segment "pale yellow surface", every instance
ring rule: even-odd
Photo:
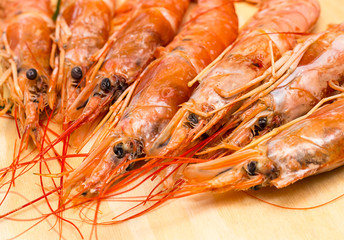
[[[344,239],[344,199],[340,199],[323,207],[311,210],[288,210],[270,206],[255,199],[242,192],[229,192],[222,194],[213,194],[209,193],[182,199],[170,201],[152,212],[133,220],[117,225],[97,228],[99,240],[117,239],[236,239]],[[273,188],[265,189],[251,193],[265,200],[285,206],[298,207],[312,206],[327,201],[344,193],[344,168],[340,168],[330,172],[305,179],[287,188],[278,190]],[[32,200],[42,194],[38,176],[31,173],[40,171],[37,165],[33,171],[17,179],[15,188],[13,188],[6,201],[0,208],[0,215],[28,201],[12,192],[17,192]],[[11,163],[16,135],[14,120],[0,119],[0,169]],[[328,23],[341,23],[344,19],[344,0],[320,0],[322,9],[321,17],[314,31],[324,30]],[[0,240],[13,237],[35,223],[4,220],[0,220]],[[31,240],[42,239],[58,239],[58,234],[52,230],[49,224],[45,221],[18,238]],[[241,25],[255,11],[254,7],[242,3],[236,4]],[[104,203],[101,216],[115,216],[122,208]],[[75,231],[69,224],[63,224],[63,235],[65,239],[80,239]],[[12,217],[25,218],[31,218],[40,215],[35,208],[31,207]],[[89,238],[91,226],[87,224],[82,224],[75,221],[84,235],[85,239]],[[44,212],[49,212],[46,202],[42,201],[35,205],[38,209]],[[79,209],[74,209],[65,216],[78,219]],[[55,224],[55,217],[48,218],[50,224]],[[1,197],[6,189],[4,186],[0,191]],[[143,194],[140,189],[135,195]],[[46,187],[52,184],[46,180]],[[55,201],[52,206],[57,206]]]

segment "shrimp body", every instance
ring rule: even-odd
[[[154,54],[159,46],[164,46],[171,41],[176,33],[183,16],[189,4],[189,0],[175,0],[171,1],[153,0],[140,2],[134,13],[121,29],[117,31],[111,47],[107,53],[104,61],[91,84],[86,87],[69,109],[68,113],[71,119],[82,119],[87,117],[87,121],[92,121],[102,113],[106,111],[113,100],[116,100],[129,85],[135,81],[138,76],[144,69],[154,58]]]
[[[187,83],[191,80],[237,38],[237,17],[234,10],[233,4],[225,0],[213,0],[211,1],[198,1],[198,6],[193,10],[190,21],[185,24],[179,33],[165,49],[161,49],[161,55],[158,59],[151,63],[140,77],[140,82],[136,90],[135,95],[119,123],[108,135],[82,164],[78,169],[71,173],[67,180],[66,187],[72,187],[83,181],[78,190],[82,192],[90,190],[91,193],[97,193],[110,175],[114,173],[118,174],[126,170],[118,166],[126,161],[135,159],[149,153],[151,145],[161,131],[168,123],[177,111],[180,104],[188,100],[193,89],[188,87]]]
[[[110,31],[111,22],[115,5],[115,1],[93,0],[69,0],[64,3],[63,8],[57,21],[57,23],[61,25],[59,35],[65,35],[63,36],[59,36],[61,43],[59,44],[61,49],[64,53],[63,66],[63,73],[61,77],[66,79],[66,93],[61,95],[66,97],[63,104],[66,110],[75,100],[85,85],[85,76],[92,64],[91,57],[95,53],[102,48],[108,39]],[[70,32],[70,36],[64,32],[62,21],[64,21],[69,28],[65,32]],[[50,86],[50,92],[56,96],[54,86]]]
[[[313,114],[279,133],[279,134],[254,147],[239,151],[229,156],[218,159],[205,163],[190,165],[184,170],[185,178],[190,184],[190,192],[194,188],[197,192],[205,190],[217,190],[221,191],[232,190],[245,190],[251,188],[257,189],[264,186],[274,186],[278,188],[285,187],[308,176],[329,171],[344,164],[344,152],[342,146],[344,142],[344,136],[343,132],[344,128],[344,104],[343,100],[339,100],[323,107]]]
[[[19,112],[19,119],[22,125],[23,130],[27,137],[30,135],[38,147],[40,145],[41,137],[39,122],[39,115],[43,110],[47,104],[47,96],[48,84],[51,71],[49,61],[52,43],[50,37],[53,24],[51,18],[52,14],[49,0],[27,1],[9,1],[5,3],[8,8],[6,12],[4,33],[9,49],[7,49],[13,58],[17,73],[13,73],[14,85],[16,95],[15,99]]]
[[[240,113],[242,119],[246,122],[233,131],[225,141],[235,146],[242,147],[251,141],[254,137],[265,133],[273,128],[291,121],[305,114],[322,99],[329,96],[335,92],[329,85],[329,81],[335,81],[341,84],[343,83],[344,61],[344,29],[342,24],[341,26],[332,27],[310,46],[301,59],[298,67],[273,90],[267,95],[258,100],[256,103],[243,113]]]
[[[116,32],[120,31],[123,25],[129,19],[135,14],[135,12],[140,5],[140,0],[129,0],[124,2],[120,5],[121,6],[116,7],[115,16],[112,20],[111,23],[111,35],[115,33]]]
[[[246,25],[242,30],[236,42],[228,52],[203,76],[197,78],[200,82],[200,84],[193,93],[189,101],[183,105],[169,125],[162,133],[156,141],[155,145],[151,150],[154,155],[177,155],[188,147],[190,143],[194,144],[196,139],[205,134],[205,136],[210,135],[222,125],[226,123],[231,116],[231,114],[241,106],[242,102],[238,102],[227,107],[224,107],[232,102],[236,96],[227,98],[226,93],[234,89],[244,86],[250,81],[263,73],[267,68],[271,66],[271,61],[280,58],[282,54],[293,47],[296,43],[296,38],[295,34],[283,34],[286,32],[308,32],[318,19],[319,13],[319,6],[317,0],[289,1],[271,0],[265,1],[260,9]]]
[[[163,51],[165,55],[161,56],[157,61],[150,65],[148,69],[144,74],[138,86],[137,93],[128,108],[119,125],[120,128],[124,135],[142,139],[145,144],[145,152],[147,152],[153,141],[172,118],[178,109],[180,104],[188,100],[194,88],[189,88],[186,83],[191,80],[214,59],[221,53],[223,49],[235,40],[237,35],[237,20],[232,5],[222,0],[214,1],[199,1],[199,6],[194,11],[191,17],[191,22],[185,25],[183,29]],[[219,39],[214,40],[215,36],[202,36],[209,27],[206,22],[213,17],[219,24],[212,32],[218,34]],[[213,9],[220,6],[224,9],[219,10]],[[206,15],[199,18],[198,14]]]

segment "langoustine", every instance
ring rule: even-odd
[[[199,141],[202,138],[211,135],[220,127],[225,124],[231,116],[241,105],[242,101],[231,104],[236,98],[238,94],[227,98],[225,94],[235,89],[244,86],[249,82],[263,73],[275,61],[280,58],[283,53],[295,46],[296,43],[297,33],[304,33],[310,30],[317,20],[319,16],[319,3],[315,0],[290,1],[271,0],[264,1],[260,9],[244,27],[241,32],[236,42],[232,48],[208,70],[196,77],[200,84],[196,89],[188,102],[184,103],[182,107],[176,114],[170,123],[163,131],[154,144],[150,154],[175,156],[183,152]]]
[[[110,35],[111,21],[115,11],[115,0],[68,0],[63,2],[61,10],[56,22],[56,29],[55,38],[59,48],[58,64],[56,64],[53,76],[52,84],[50,84],[48,92],[49,98],[49,104],[51,108],[55,107],[57,94],[61,91],[60,111],[63,116],[64,113],[75,100],[86,84],[86,74],[90,68],[93,62],[91,57],[104,46]]]
[[[291,58],[299,58],[299,62],[298,66],[293,68],[286,64],[281,66],[287,71],[275,81],[281,83],[276,86],[272,86],[270,89],[257,91],[256,95],[247,100],[244,106],[256,101],[253,105],[243,112],[239,112],[236,114],[240,118],[241,124],[220,144],[215,147],[208,149],[207,152],[223,148],[236,149],[242,147],[251,142],[253,138],[265,134],[274,128],[291,121],[305,114],[322,99],[335,93],[335,86],[333,89],[333,84],[343,84],[343,79],[344,67],[343,63],[344,45],[344,24],[339,25],[333,25],[325,32],[313,35],[304,42],[299,44],[301,51],[297,51],[289,57]],[[312,40],[310,45],[306,48],[304,48],[308,40]],[[235,121],[235,116],[230,121]],[[258,98],[262,94],[266,96]],[[293,56],[298,54],[298,57]]]
[[[193,89],[188,87],[187,83],[191,80],[237,38],[237,17],[235,13],[233,3],[226,0],[200,0],[192,13],[189,21],[185,24],[172,42],[164,49],[160,49],[162,56],[150,64],[140,78],[134,97],[116,128],[112,129],[108,135],[81,165],[69,175],[64,186],[68,193],[73,187],[78,186],[77,191],[85,196],[98,194],[112,176],[125,172],[126,168],[122,168],[120,165],[130,160],[135,159],[149,152],[152,143],[156,138],[161,130],[168,124],[181,103],[187,101]]]
[[[173,161],[162,162],[156,165],[158,168],[141,182],[128,190],[134,189],[139,185],[167,167],[172,169],[171,174],[179,171],[178,176],[168,184],[162,180],[150,191],[149,195],[137,198],[140,203],[115,217],[113,223],[123,222],[140,216],[154,209],[170,199],[179,198],[210,191],[219,192],[246,190],[258,190],[263,187],[271,186],[282,188],[306,177],[332,170],[344,164],[344,152],[342,147],[344,140],[343,130],[344,126],[344,94],[342,93],[322,100],[307,114],[286,124],[259,138],[242,149],[228,156],[202,162],[198,159],[178,158]],[[113,188],[109,188],[106,196],[115,198],[128,191],[121,191],[127,184]],[[154,204],[137,213],[127,215],[132,210],[144,205],[148,201],[152,201]],[[135,179],[141,179],[143,171],[129,176]],[[319,109],[320,105],[338,99],[338,100],[324,106]],[[189,164],[184,169],[179,168],[184,164]],[[157,187],[163,184],[165,185],[163,189]]]
[[[287,128],[282,127],[281,131],[276,131],[277,135],[266,139],[258,140],[231,155],[204,163],[189,165],[183,172],[183,176],[187,183],[185,186],[190,192],[200,192],[209,190],[213,191],[244,190],[251,188],[256,189],[266,186],[274,186],[278,188],[285,187],[308,176],[328,171],[343,165],[344,156],[344,152],[342,147],[344,139],[343,131],[344,127],[344,106],[343,98],[333,103],[327,105],[302,120],[298,121]]]
[[[144,69],[154,58],[154,54],[159,46],[164,46],[169,43],[177,32],[180,23],[189,3],[189,0],[175,0],[171,1],[155,0],[140,2],[132,15],[122,28],[115,32],[115,36],[111,37],[111,41],[104,50],[97,64],[93,70],[95,74],[91,78],[88,84],[67,111],[67,116],[73,120],[77,120],[79,125],[95,120],[98,116],[107,111],[112,102],[118,98],[129,85],[133,83]],[[99,71],[96,67],[100,67]]]
[[[2,37],[7,52],[10,56],[9,60],[11,64],[12,73],[7,77],[10,87],[13,101],[15,105],[11,113],[18,112],[18,118],[20,121],[24,140],[28,140],[30,135],[38,148],[41,146],[42,134],[39,122],[40,114],[47,105],[47,92],[51,69],[49,63],[52,43],[50,36],[53,28],[52,13],[49,0],[27,1],[19,1],[11,0],[4,3],[6,7],[3,32]]]

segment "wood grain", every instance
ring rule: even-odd
[[[344,213],[344,198],[322,207],[310,210],[290,210],[274,207],[253,198],[242,192],[229,192],[221,194],[208,193],[168,202],[154,211],[141,217],[124,223],[111,226],[98,226],[97,231],[99,239],[105,240],[112,239],[270,239],[343,239],[344,235],[343,221]],[[340,168],[333,171],[305,179],[287,188],[278,190],[273,188],[269,188],[249,193],[270,202],[284,206],[295,207],[305,207],[320,204],[341,195],[344,191],[344,168]],[[38,164],[33,170],[16,180],[14,187],[4,203],[0,206],[0,214],[7,212],[27,202],[23,197],[33,200],[42,194],[42,190],[39,184],[39,176],[32,174],[39,172]],[[7,166],[12,162],[16,131],[14,121],[8,119],[0,118],[0,168]],[[341,23],[344,19],[343,0],[319,0],[322,8],[321,18],[313,31],[321,31],[330,23]],[[56,221],[55,217],[50,217],[17,239],[58,239],[58,234],[50,228]],[[6,220],[0,220],[0,240],[12,238],[34,224],[37,221],[27,221],[23,222]],[[42,212],[49,212],[46,202],[42,201],[32,206],[11,217],[16,218],[33,218],[39,216],[38,210]],[[121,204],[104,203],[100,217],[104,219],[118,214],[122,208],[130,204],[125,203]],[[236,3],[241,26],[257,9],[244,3]],[[63,224],[63,235],[65,239],[80,239],[75,229],[70,224]],[[87,240],[93,226],[75,221]],[[78,219],[79,209],[74,209],[65,213],[64,217]],[[56,196],[51,197],[53,207],[57,206]],[[45,186],[51,186],[50,179],[44,179]],[[138,190],[133,194],[137,195],[144,194],[143,190]],[[5,186],[0,190],[0,196],[4,196]],[[71,161],[76,166],[81,160]],[[94,210],[90,209],[91,217]],[[54,166],[57,173],[58,167]],[[54,228],[58,230],[58,224]]]

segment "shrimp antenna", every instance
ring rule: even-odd
[[[260,198],[248,192],[246,192],[244,193],[251,197],[259,201],[267,204],[272,206],[284,209],[293,210],[307,210],[319,208],[334,202],[344,197],[344,194],[342,194],[334,198],[322,203],[308,207],[290,207],[277,204],[271,202]]]

